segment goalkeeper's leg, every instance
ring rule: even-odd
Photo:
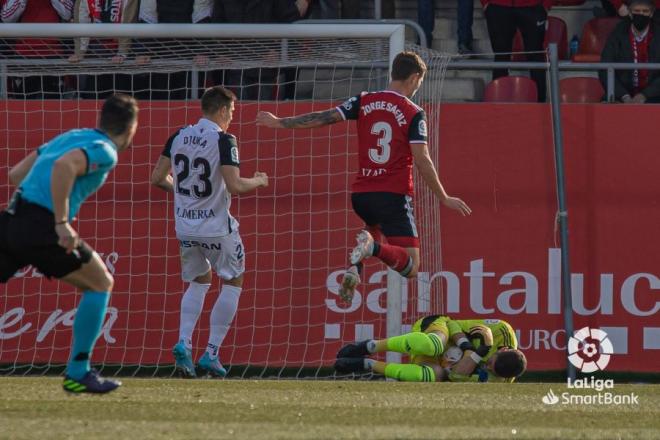
[[[439,366],[423,364],[419,365],[413,364],[404,364],[381,362],[368,359],[365,361],[370,370],[375,373],[381,374],[387,377],[401,381],[412,382],[433,382],[442,380],[442,374]]]
[[[337,358],[361,357],[368,356],[371,354],[389,351],[407,354],[413,356],[426,356],[434,358],[441,356],[444,353],[447,342],[447,334],[438,331],[429,333],[413,332],[402,335],[380,340],[367,340],[354,344],[349,344],[343,347],[337,354]]]
[[[344,374],[354,373],[358,374],[372,372],[384,375],[389,378],[395,379],[400,381],[417,382],[431,382],[443,380],[445,375],[440,366],[433,364],[403,364],[382,362],[367,358],[338,358],[335,362],[334,367],[337,373]]]
[[[446,337],[442,338],[444,335],[436,333],[429,333],[413,332],[402,335],[388,338],[380,341],[376,341],[375,346],[376,350],[385,346],[385,351],[391,351],[413,355],[420,355],[432,357],[439,357],[444,352],[446,343]]]

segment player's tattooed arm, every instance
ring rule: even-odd
[[[293,129],[300,128],[313,128],[333,124],[344,120],[336,107],[328,110],[304,114],[297,116],[283,118],[279,118],[268,112],[260,112],[257,116],[257,125],[261,125],[273,128],[289,128]]]
[[[333,108],[325,111],[315,112],[287,118],[283,118],[281,121],[283,128],[312,128],[336,123],[343,120],[338,110]]]

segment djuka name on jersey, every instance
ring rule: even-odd
[[[192,135],[194,136],[183,136],[183,145],[198,145],[202,147],[206,147],[207,145],[207,140],[200,136],[196,136]]]

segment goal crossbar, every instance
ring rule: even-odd
[[[389,40],[389,59],[390,63],[396,55],[404,49],[405,39],[405,26],[401,24],[282,24],[116,24],[84,24],[80,23],[64,24],[3,24],[0,28],[0,38],[46,38],[50,37],[65,38],[97,37],[104,38],[261,38],[281,39],[294,38],[319,38],[323,39],[342,38],[384,38]]]

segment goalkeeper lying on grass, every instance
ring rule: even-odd
[[[515,331],[506,321],[493,319],[477,320],[453,320],[445,316],[433,315],[418,320],[413,326],[410,333],[382,340],[368,340],[344,346],[338,353],[335,368],[340,373],[356,373],[373,372],[402,381],[421,382],[448,381],[467,382],[483,382],[490,381],[511,382],[526,370],[526,359],[523,353],[517,349],[517,342]],[[409,354],[411,364],[386,363],[368,358],[369,355],[389,351]],[[448,340],[450,345],[446,346]]]

